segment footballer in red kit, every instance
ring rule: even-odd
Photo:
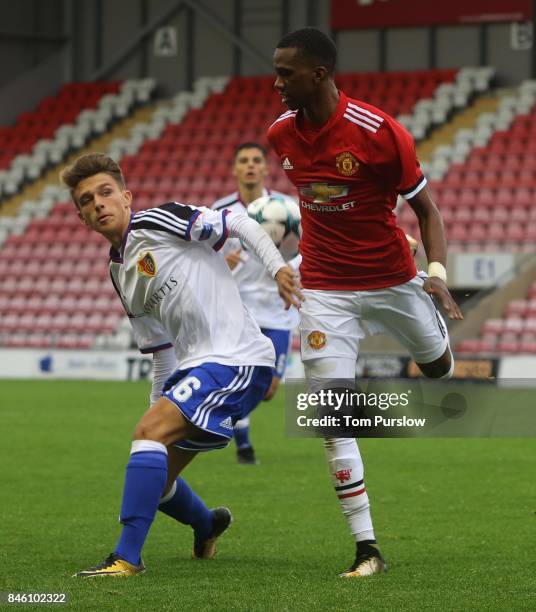
[[[445,236],[442,221],[419,165],[412,136],[400,123],[376,107],[348,97],[333,82],[337,51],[330,38],[315,28],[302,28],[283,37],[276,47],[273,60],[276,76],[274,87],[288,108],[268,129],[268,139],[287,175],[297,189],[300,201],[302,233],[300,244],[302,259],[300,270],[304,300],[300,313],[301,354],[309,390],[328,389],[354,388],[359,343],[367,334],[388,333],[406,348],[427,378],[449,378],[455,369],[445,323],[434,303],[436,299],[451,320],[463,318],[447,287]],[[376,541],[364,479],[363,464],[355,438],[324,437],[324,446],[332,483],[356,545],[355,562],[339,576],[347,578],[383,573],[387,568]],[[403,196],[418,217],[423,244],[429,263],[428,274],[417,272],[407,238],[397,222],[394,210],[398,195]]]
[[[295,111],[289,111],[277,119],[268,131],[268,138],[289,178],[298,189],[300,200],[303,232],[301,250],[303,259],[300,271],[303,287],[307,289],[358,290],[377,289],[405,283],[416,275],[415,264],[404,232],[397,224],[394,210],[398,194],[412,197],[427,184],[416,160],[414,143],[410,135],[398,122],[374,107],[350,98],[340,91],[338,104],[327,123],[318,130],[311,129]]]

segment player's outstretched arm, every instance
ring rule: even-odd
[[[272,240],[257,222],[244,215],[236,215],[231,213],[227,217],[227,223],[230,237],[240,238],[261,260],[277,283],[280,294],[285,303],[286,310],[292,305],[299,308],[303,300],[296,272],[286,264]]]
[[[425,187],[412,198],[407,201],[418,217],[422,240],[429,264],[429,277],[425,282],[423,288],[429,294],[434,296],[439,302],[449,318],[455,320],[464,319],[459,307],[452,297],[446,285],[446,240],[443,223],[438,209],[431,197],[428,189]]]

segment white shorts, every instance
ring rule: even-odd
[[[367,291],[339,291],[303,290],[305,299],[300,311],[301,356],[307,371],[313,360],[317,360],[314,375],[323,378],[354,378],[360,340],[367,335],[386,333],[392,336],[406,349],[417,363],[429,363],[439,358],[448,348],[448,337],[446,325],[430,296],[422,288],[426,275],[421,273],[405,284],[387,288]]]

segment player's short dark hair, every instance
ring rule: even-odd
[[[287,34],[278,43],[277,48],[297,48],[299,54],[316,64],[325,66],[330,75],[334,72],[337,58],[337,49],[333,41],[323,32],[315,28],[310,27],[306,27]]]
[[[252,141],[244,142],[240,144],[235,148],[234,155],[235,159],[242,150],[247,149],[255,148],[261,151],[261,152],[266,159],[267,155],[267,151],[265,147],[259,143]]]
[[[74,163],[64,168],[60,175],[61,181],[69,188],[72,199],[78,207],[78,203],[74,197],[74,191],[81,181],[96,174],[105,173],[111,176],[122,189],[125,189],[126,185],[121,169],[117,162],[103,153],[89,153],[77,158]]]

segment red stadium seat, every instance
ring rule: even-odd
[[[520,343],[519,344],[519,352],[523,354],[532,354],[532,355],[536,354],[536,341],[532,340],[528,341],[530,340],[521,339]]]
[[[18,153],[28,153],[39,139],[52,137],[56,130],[63,124],[72,123],[83,109],[94,108],[101,96],[107,93],[117,93],[120,82],[114,83],[102,83],[102,87],[95,88],[96,83],[76,83],[76,88],[68,89],[62,88],[56,96],[43,98],[35,111],[21,113],[14,127],[0,130],[0,148],[3,152],[0,162],[0,168],[7,167]]]
[[[505,311],[505,316],[507,319],[517,317],[524,317],[528,309],[529,302],[526,300],[514,300],[509,303]]]
[[[484,322],[482,329],[482,333],[493,333],[497,334],[502,332],[504,325],[503,319],[489,319]]]
[[[455,353],[464,354],[471,354],[478,353],[480,349],[480,340],[476,339],[467,339],[462,341],[457,345],[455,349]]]
[[[494,190],[487,188],[483,188],[478,191],[477,200],[479,206],[489,208],[494,207],[496,202]]]
[[[468,231],[467,227],[459,225],[451,225],[447,233],[448,240],[457,241],[466,241],[470,237]]]
[[[473,217],[472,209],[468,207],[461,207],[456,209],[453,222],[456,223],[470,223]]]
[[[478,241],[481,243],[485,241],[487,237],[487,229],[484,224],[478,221],[474,221],[470,227],[470,237],[471,241]]]
[[[506,340],[504,341],[500,341],[497,345],[496,349],[499,353],[504,354],[515,354],[519,352],[520,348],[520,344],[518,341],[510,340]]]

